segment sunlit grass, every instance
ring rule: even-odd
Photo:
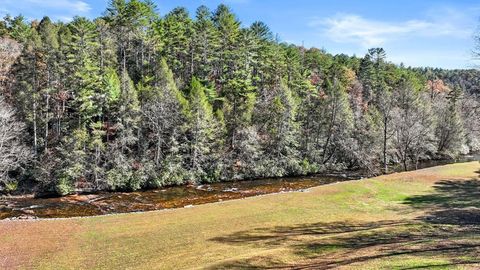
[[[34,222],[0,222],[0,259],[0,268],[81,269],[177,269],[208,268],[213,269],[300,265],[322,266],[330,263],[342,269],[472,269],[480,242],[477,232],[478,223],[468,227],[451,224],[438,224],[422,218],[440,206],[441,199],[436,194],[435,184],[442,180],[472,179],[478,176],[480,165],[477,161],[391,175],[366,180],[345,182],[314,188],[308,191],[264,196],[197,206],[193,208],[134,214],[95,217],[83,219],[49,220]],[[419,204],[423,199],[426,203]]]

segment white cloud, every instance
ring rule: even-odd
[[[449,10],[446,14],[435,13],[435,16],[430,15],[425,19],[410,20],[397,22],[381,21],[368,19],[358,15],[352,14],[337,14],[336,16],[324,19],[315,18],[308,24],[322,32],[324,36],[336,42],[343,43],[353,43],[358,44],[365,48],[381,46],[387,43],[401,38],[412,37],[432,37],[449,36],[457,38],[470,38],[472,33],[472,29],[466,28],[460,22],[461,17],[457,14],[453,14],[453,10]]]
[[[55,21],[61,21],[67,23],[73,21],[74,18],[70,16],[63,16],[59,15],[61,16],[53,16],[51,19]]]
[[[434,67],[453,68],[466,68],[471,67],[473,63],[467,51],[458,50],[450,49],[452,50],[439,51],[432,50],[404,51],[393,51],[391,55],[389,56],[389,60],[396,64],[403,63],[409,66],[418,67],[427,66]]]
[[[87,12],[91,9],[90,5],[83,1],[75,0],[26,0],[26,2],[37,5],[43,7],[59,9],[63,9],[72,10],[79,13],[85,13]]]
[[[91,6],[86,1],[78,0],[0,0],[2,2],[2,6],[0,9],[0,15],[9,13],[12,15],[16,15],[21,14],[28,18],[34,18],[39,19],[46,15],[50,16],[54,20],[69,21],[76,15],[87,16],[91,10]]]

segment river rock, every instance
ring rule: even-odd
[[[28,215],[32,215],[36,213],[32,210],[30,209],[25,209],[23,210],[22,211],[22,212]]]
[[[38,218],[36,216],[28,215],[22,215],[16,218],[19,220],[33,220]]]

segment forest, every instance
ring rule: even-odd
[[[158,14],[155,4],[148,0],[112,0],[103,15],[95,20],[77,16],[70,22],[54,22],[46,16],[40,20],[27,21],[23,16],[7,16],[0,21],[0,188],[5,193],[24,190],[65,195],[81,191],[119,190],[129,191],[175,185],[314,174],[331,170],[364,170],[374,175],[388,172],[390,166],[398,164],[406,170],[427,159],[454,158],[480,150],[480,72],[476,70],[447,70],[428,68],[411,68],[389,62],[383,48],[372,48],[363,56],[333,55],[322,49],[310,48],[283,42],[261,21],[245,26],[227,5],[220,5],[213,11],[201,5],[193,15],[181,6],[164,15]]]

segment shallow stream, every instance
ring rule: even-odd
[[[304,177],[292,177],[216,183],[196,186],[186,186],[170,187],[163,189],[134,192],[129,193],[121,192],[105,192],[93,194],[84,194],[53,198],[13,197],[0,199],[0,219],[23,219],[80,217],[118,213],[137,212],[175,208],[186,207],[201,204],[242,198],[272,193],[300,191],[313,187],[348,180],[361,178],[358,171],[339,175],[320,175]],[[455,161],[430,161],[419,163],[418,169],[451,163],[478,160],[479,156],[474,156]],[[401,171],[400,167],[392,169]]]

